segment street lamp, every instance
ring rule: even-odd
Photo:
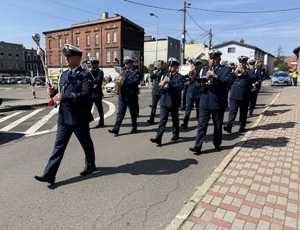
[[[159,21],[159,17],[153,13],[148,14],[151,16],[153,16],[157,18],[157,24],[156,39],[156,47],[155,60],[158,60],[158,56],[157,58],[158,52],[158,35]]]

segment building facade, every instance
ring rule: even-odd
[[[160,60],[167,62],[168,58],[173,57],[177,58],[179,61],[180,57],[180,41],[176,39],[169,37],[164,38],[162,39],[158,39],[156,43],[156,40],[151,37],[153,36],[145,36],[144,41],[144,66],[149,67],[150,64],[153,64],[156,59],[156,45],[157,43],[157,59]]]
[[[130,56],[135,59],[135,63],[142,71],[144,56],[143,52],[144,46],[144,29],[136,24],[121,16],[116,14],[112,17],[108,18],[108,13],[104,12],[101,19],[82,23],[74,24],[69,28],[43,32],[45,39],[46,63],[49,76],[59,73],[67,68],[62,54],[62,50],[65,44],[70,44],[83,50],[83,57],[82,61],[87,60],[90,58],[96,58],[100,61],[99,65],[103,70],[106,77],[110,75],[113,77],[117,75],[114,69],[115,65],[119,67],[123,65],[124,56]]]
[[[244,43],[244,39],[239,42],[235,41],[229,41],[216,45],[213,46],[212,49],[217,49],[221,51],[222,53],[222,62],[226,62],[228,63],[232,62],[237,63],[238,61],[238,57],[243,55],[249,57],[249,59],[253,59],[257,60],[258,59],[262,61],[265,68],[268,72],[269,75],[272,75],[274,71],[274,56],[260,49],[255,46]]]
[[[192,44],[186,43],[185,46],[185,59],[189,58],[204,59],[208,60],[209,58],[208,54],[209,50],[208,46],[204,43],[190,43]]]
[[[8,43],[6,42],[0,41],[0,73],[1,77],[7,77],[20,76],[25,74],[25,70],[23,52],[23,45],[21,44]]]
[[[33,77],[40,76],[45,76],[44,70],[41,59],[39,55],[37,55],[37,51],[34,49],[28,49],[24,48],[23,50],[24,58],[25,72],[25,76]]]

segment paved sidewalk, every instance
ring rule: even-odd
[[[259,230],[290,229],[300,229],[300,135],[298,122],[300,118],[300,89],[296,87],[286,87],[274,100],[272,104],[266,109],[242,140],[229,154],[222,163],[211,175],[208,179],[198,190],[168,227],[168,230],[178,229],[185,230],[221,230],[225,229],[242,230],[250,230],[255,229]]]

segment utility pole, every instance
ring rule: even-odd
[[[186,1],[184,1],[183,12],[183,18],[182,33],[182,40],[181,55],[181,64],[184,64],[184,59],[185,47],[186,39],[185,41],[186,27],[186,5],[191,5],[190,3],[186,3]]]
[[[212,47],[212,29],[210,29],[209,32],[209,49],[213,48]]]

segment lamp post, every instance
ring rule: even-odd
[[[151,16],[153,16],[157,18],[157,24],[156,39],[156,47],[155,60],[156,60],[159,58],[157,57],[158,53],[158,35],[159,21],[159,17],[153,13],[148,14]]]

